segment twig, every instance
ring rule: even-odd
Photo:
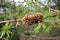
[[[17,21],[21,21],[21,19],[13,20],[14,19],[10,20],[0,21],[0,23],[12,22]]]
[[[48,6],[45,5],[40,2],[37,2],[46,8],[50,11],[57,13],[59,13],[59,10],[53,9]]]

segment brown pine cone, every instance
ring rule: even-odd
[[[34,14],[36,15],[29,14],[25,15],[22,19],[23,26],[24,25],[32,25],[30,24],[41,22],[43,17],[42,14],[38,13]]]
[[[31,14],[29,14],[25,15],[22,19],[23,26],[24,25],[30,25],[31,23],[31,19],[33,19]]]
[[[37,21],[38,19],[38,23],[40,21],[41,22],[43,17],[42,14],[43,13],[36,13],[35,15]]]
[[[26,25],[27,26],[31,24],[30,21],[24,20],[26,21],[22,21],[23,25]]]

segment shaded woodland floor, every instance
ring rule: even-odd
[[[32,31],[32,29],[35,27],[32,27],[34,26],[24,28],[25,30],[21,33],[20,38],[19,40],[60,40],[60,28],[52,28],[52,29],[49,33],[45,33],[41,31],[38,33],[37,34]]]

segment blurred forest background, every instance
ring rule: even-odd
[[[49,38],[51,35],[52,37],[59,36],[60,35],[60,30],[59,29],[60,29],[60,21],[59,20],[60,20],[60,0],[25,0],[23,2],[20,2],[20,1],[16,2],[17,0],[15,1],[15,0],[0,0],[0,40],[37,40],[37,39],[40,40],[40,38],[39,37],[41,37],[42,34],[42,37],[48,36]],[[43,29],[43,31],[42,31],[42,29],[39,28],[40,27],[40,24],[38,23],[37,24],[34,24],[30,26],[25,26],[20,21],[18,26],[16,26],[17,25],[17,22],[6,22],[6,23],[4,22],[2,23],[1,21],[14,20],[14,19],[22,19],[26,14],[35,14],[36,12],[41,12],[43,15],[44,18],[48,16],[48,18],[45,19],[43,19],[44,24],[46,25],[47,27]],[[52,16],[53,15],[53,13],[57,13],[59,15],[55,17],[49,17],[49,16]],[[38,34],[33,33],[33,30],[35,30],[35,32],[38,32],[38,30],[40,30]],[[38,37],[36,39],[31,37],[30,37],[30,34],[31,36],[33,35],[34,36]],[[51,30],[54,27],[54,29],[52,30],[52,33]],[[57,39],[57,40],[60,40],[60,39]],[[46,35],[47,33],[48,35]],[[41,33],[41,35],[40,34]],[[43,34],[45,34],[43,35]],[[29,35],[27,36],[27,35]],[[49,31],[50,30],[50,31]],[[44,32],[43,32],[44,31]],[[24,35],[24,36],[23,35]],[[37,35],[37,36],[36,35]],[[39,35],[39,36],[38,36]],[[31,38],[32,38],[32,39]],[[54,40],[55,40],[55,39]]]

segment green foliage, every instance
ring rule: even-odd
[[[37,23],[35,28],[33,28],[33,31],[36,33],[40,32],[40,31],[48,33],[51,31],[52,27],[60,27],[60,20],[59,22],[60,17],[59,16],[55,17],[50,17],[52,14],[52,12],[50,12],[47,10],[46,9],[46,8],[39,7],[41,6],[36,4],[39,2],[35,1],[37,2],[32,2],[32,0],[28,0],[27,4],[28,6],[28,7],[20,5],[17,6],[15,3],[5,2],[7,6],[7,10],[8,9],[4,14],[0,14],[0,18],[6,17],[8,19],[13,19],[15,17],[20,19],[27,14],[33,14],[37,12],[41,12],[43,16],[43,23],[45,24],[45,28],[41,28],[41,23]],[[15,35],[20,35],[20,33],[23,29],[16,27],[19,29],[14,30],[14,32],[11,32],[11,29],[12,27],[15,28],[14,24],[13,26],[14,22],[13,24],[11,23],[7,23],[3,26],[1,27],[3,28],[0,28],[1,31],[0,32],[1,37],[3,38],[4,36],[8,39],[9,36],[12,40],[15,40],[18,36]],[[58,23],[57,24],[53,22],[58,21]],[[22,27],[22,25],[18,26],[21,27]],[[5,36],[6,34],[7,36],[8,37]],[[49,1],[50,1],[51,0],[49,0]],[[6,7],[5,6],[5,8],[6,8]],[[49,18],[46,18],[47,17]],[[4,40],[5,40],[5,39],[4,38]]]
[[[51,27],[46,27],[42,30],[45,32],[49,32],[48,33],[51,31]]]
[[[10,32],[11,28],[13,28],[12,24],[10,24],[9,22],[5,24],[0,30],[1,30],[0,34],[2,38],[10,38],[11,37],[10,34],[12,35],[12,34],[11,30]]]
[[[34,30],[35,33],[38,33],[40,31],[41,27],[40,23],[39,22],[36,26],[36,28]]]
[[[28,0],[27,4],[31,6],[32,4],[32,0]]]
[[[41,31],[44,32],[48,32],[48,34],[51,30],[51,26],[44,26],[44,28],[40,26],[42,25],[39,23],[38,22],[38,26],[37,24],[34,30],[35,33],[37,33]]]

